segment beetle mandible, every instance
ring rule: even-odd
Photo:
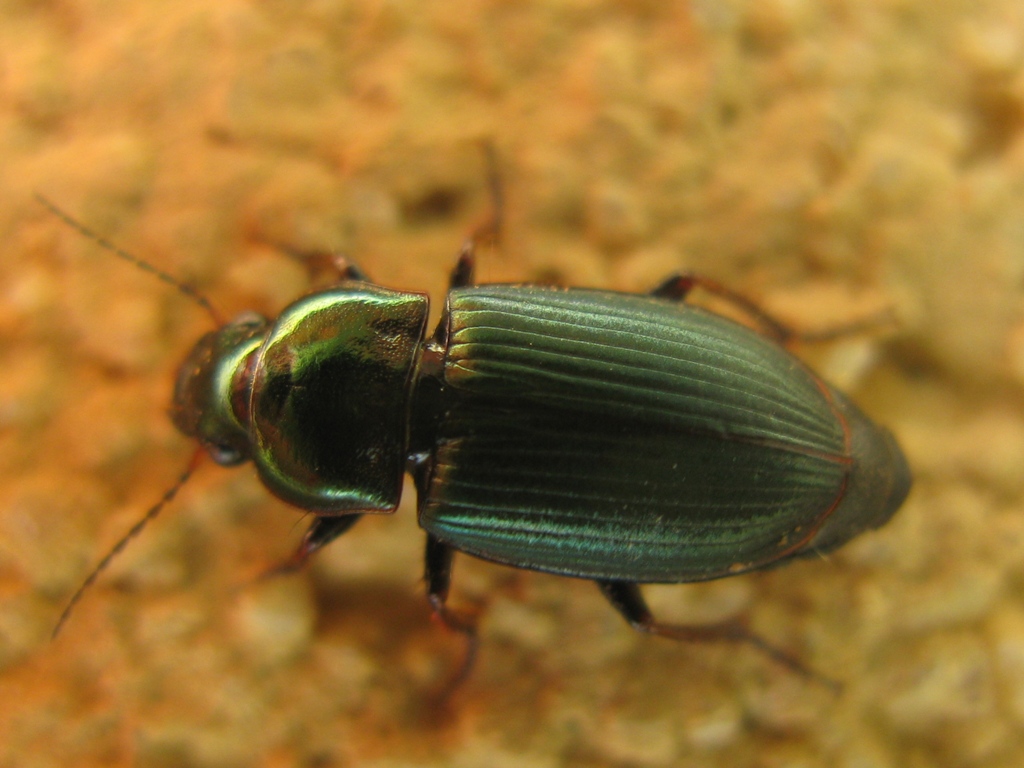
[[[884,524],[902,504],[912,483],[907,461],[892,435],[783,348],[788,329],[742,298],[706,278],[673,275],[648,295],[534,285],[473,284],[475,237],[470,237],[459,254],[439,325],[428,334],[428,297],[376,285],[356,266],[338,261],[338,283],[293,302],[274,321],[248,312],[200,339],[179,371],[172,406],[173,423],[223,466],[252,461],[264,485],[277,497],[316,516],[287,567],[297,567],[367,514],[393,513],[399,504],[404,472],[415,482],[419,523],[426,533],[425,573],[429,603],[444,625],[468,637],[468,652],[456,680],[467,674],[476,648],[475,624],[446,603],[455,551],[514,567],[592,580],[616,610],[637,630],[674,639],[745,641],[804,675],[814,672],[735,621],[699,627],[659,623],[645,604],[639,584],[705,581],[775,566],[794,559],[831,552],[861,532]],[[736,304],[764,328],[765,334],[685,302],[696,285]],[[176,491],[177,485],[105,558],[70,602],[58,626],[101,568]],[[42,199],[72,226],[96,236]]]

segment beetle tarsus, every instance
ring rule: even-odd
[[[496,148],[491,140],[481,140],[480,145],[483,152],[488,192],[490,199],[490,210],[486,218],[476,227],[472,230],[469,240],[475,244],[498,245],[501,241],[504,224],[504,182],[499,168]]]
[[[839,683],[815,671],[793,656],[773,645],[748,629],[741,622],[729,621],[707,625],[682,625],[666,624],[656,621],[640,591],[639,584],[617,581],[597,581],[598,585],[605,597],[636,631],[684,642],[721,642],[744,643],[755,648],[772,660],[804,678],[815,681],[838,693],[841,687]]]
[[[450,630],[463,635],[467,641],[463,659],[441,688],[440,699],[447,699],[468,679],[475,661],[479,642],[474,620],[450,608],[447,604],[454,550],[451,546],[428,534],[425,561],[425,577],[428,587],[428,599],[433,610],[434,617]]]
[[[765,311],[755,302],[712,279],[693,273],[681,273],[670,276],[650,292],[652,296],[672,301],[684,302],[694,288],[698,287],[735,307],[754,321],[766,335],[781,345],[787,346],[795,342],[806,343],[816,343],[829,341],[866,332],[896,322],[895,314],[891,308],[855,320],[819,330],[805,331],[794,328]]]
[[[477,246],[485,245],[498,245],[501,240],[504,216],[504,186],[498,166],[496,149],[491,141],[482,141],[481,146],[483,151],[487,175],[488,190],[491,200],[491,210],[485,219],[472,230],[462,246],[454,268],[451,273],[449,285],[450,289],[473,285]]]
[[[305,267],[311,281],[315,282],[322,276],[326,276],[333,282],[342,282],[352,280],[370,282],[369,277],[357,264],[353,263],[349,257],[342,253],[322,250],[306,250],[275,241],[269,241],[270,245],[299,262]]]
[[[804,678],[822,685],[837,695],[842,692],[843,686],[841,682],[825,675],[808,666],[794,656],[774,646],[758,635],[749,631],[744,625],[736,623],[728,623],[722,626],[724,633],[722,640],[747,643],[760,651],[777,663]]]
[[[792,339],[806,343],[813,343],[826,342],[877,330],[886,326],[894,326],[897,322],[896,314],[892,307],[888,307],[873,314],[840,324],[812,331],[793,331]]]
[[[466,642],[463,657],[440,688],[439,693],[439,699],[447,699],[459,689],[469,677],[474,666],[479,646],[479,638],[474,621],[460,613],[453,610],[432,594],[428,598],[433,610],[433,617],[448,629],[464,636]]]
[[[669,277],[651,292],[653,296],[675,301],[684,301],[696,286],[733,305],[757,323],[765,334],[781,345],[785,345],[796,339],[802,339],[804,335],[774,317],[748,298],[707,277],[692,273],[681,273]]]

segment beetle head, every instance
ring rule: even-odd
[[[253,313],[246,313],[216,331],[204,335],[197,343],[179,370],[172,403],[171,418],[179,430],[186,436],[196,438],[218,464],[229,466],[247,460],[251,454],[248,433],[249,402],[252,385],[252,361],[266,334],[268,326],[267,319]]]

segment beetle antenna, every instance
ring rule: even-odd
[[[186,468],[179,477],[164,493],[158,502],[151,507],[113,546],[97,564],[72,596],[60,616],[51,634],[51,640],[55,640],[75,607],[81,599],[83,595],[94,583],[98,577],[109,565],[143,529],[150,522],[155,519],[165,506],[171,502],[197,469],[205,453],[201,447],[196,449]]]
[[[104,249],[139,269],[152,275],[163,282],[173,287],[207,312],[218,327],[225,324],[223,317],[207,298],[195,288],[144,260],[124,250],[78,221],[46,197],[39,193],[35,193],[35,199],[64,223]]]

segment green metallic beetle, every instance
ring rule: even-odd
[[[427,532],[426,577],[430,602],[442,622],[471,639],[464,672],[475,647],[473,623],[446,605],[454,551],[512,566],[594,580],[615,608],[638,630],[679,639],[748,641],[786,665],[808,670],[735,622],[697,628],[656,622],[639,592],[640,583],[697,582],[775,566],[791,559],[830,552],[859,533],[883,525],[904,501],[912,481],[907,464],[893,437],[771,338],[683,301],[694,284],[737,298],[706,280],[674,276],[648,296],[524,285],[472,285],[472,245],[460,257],[439,327],[427,336],[428,297],[379,287],[352,266],[343,267],[339,285],[295,301],[274,322],[248,314],[201,339],[180,372],[173,410],[175,424],[225,466],[252,459],[264,484],[278,497],[317,516],[290,566],[348,530],[363,513],[392,513],[399,503],[404,471],[415,479],[420,526]],[[773,332],[781,326],[738,300]]]
[[[169,503],[197,466],[203,448],[222,466],[253,460],[264,484],[280,499],[317,515],[301,545],[281,570],[301,566],[311,554],[348,530],[362,514],[395,512],[406,471],[417,488],[420,525],[428,532],[425,565],[429,599],[440,620],[469,639],[465,660],[450,684],[456,685],[469,671],[476,648],[475,625],[446,605],[454,551],[521,568],[591,579],[634,629],[675,639],[744,641],[802,674],[832,683],[734,621],[702,627],[656,622],[641,595],[639,584],[698,582],[776,566],[791,559],[830,552],[862,532],[883,525],[903,503],[912,482],[907,462],[892,436],[783,348],[793,333],[738,295],[703,277],[672,276],[649,295],[523,285],[472,285],[474,236],[467,240],[454,270],[443,316],[434,334],[427,336],[428,299],[424,294],[393,291],[372,283],[355,266],[337,262],[338,284],[295,301],[274,321],[248,313],[225,325],[206,298],[163,271],[122,251],[37,194],[38,201],[75,230],[192,298],[222,326],[199,341],[179,372],[171,414],[178,429],[202,446],[178,481],[109,551],[70,599],[53,630],[55,637],[87,588],[132,538]],[[683,301],[697,285],[732,303],[763,327],[765,335]],[[492,154],[493,235],[499,230],[501,194]]]

